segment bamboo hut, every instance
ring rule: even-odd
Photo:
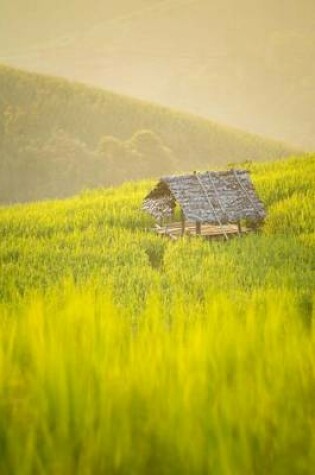
[[[232,169],[227,171],[210,171],[179,176],[162,177],[153,190],[145,197],[142,208],[153,216],[156,220],[155,229],[157,233],[166,235],[173,239],[185,234],[194,235],[201,235],[208,238],[217,237],[223,237],[227,239],[231,236],[248,232],[250,228],[257,228],[263,221],[266,215],[263,204],[258,197],[253,185],[248,171]]]

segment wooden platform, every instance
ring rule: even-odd
[[[226,239],[231,237],[240,236],[238,225],[231,224],[221,225],[223,226],[208,224],[202,224],[201,229],[200,235],[196,233],[196,226],[195,222],[186,222],[185,227],[185,236],[200,236],[207,239]],[[176,240],[182,236],[182,226],[180,222],[173,222],[163,226],[155,225],[154,231],[158,234],[164,236],[168,237],[171,239]],[[246,228],[242,228],[242,234],[246,234],[249,230]]]

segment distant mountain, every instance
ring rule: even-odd
[[[26,0],[2,0],[0,22],[0,61],[15,66],[80,81],[184,110],[256,133],[287,141],[312,150],[315,146],[315,123],[314,119],[315,99],[315,11],[314,0],[237,0],[118,0],[111,2],[100,0],[43,0],[37,3]]]
[[[64,80],[20,71],[3,66],[0,69],[0,201],[4,203],[35,200],[53,197],[63,197],[77,192],[86,187],[108,186],[128,180],[187,170],[225,165],[229,162],[248,160],[266,160],[291,154],[294,150],[288,146],[193,116],[155,105]]]

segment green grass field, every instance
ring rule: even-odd
[[[263,164],[249,164],[255,186],[267,208],[268,216],[261,233],[225,242],[207,242],[197,238],[170,242],[150,233],[151,218],[140,211],[141,201],[153,182],[130,183],[118,188],[87,192],[68,200],[3,207],[0,211],[0,474],[20,474],[119,474],[312,475],[315,467],[315,334],[314,320],[315,244],[315,155],[309,155]]]

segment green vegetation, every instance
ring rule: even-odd
[[[209,121],[132,99],[58,79],[23,72],[2,66],[0,72],[0,202],[8,203],[69,196],[86,188],[113,185],[127,180],[157,176],[180,170],[196,169],[212,165],[221,165],[231,161],[268,159],[288,155],[293,150],[280,143],[268,140],[233,129],[223,127]]]
[[[261,164],[248,163],[255,185],[268,210],[268,217],[261,233],[223,243],[188,238],[174,243],[161,238],[146,230],[153,224],[150,218],[139,210],[142,199],[153,183],[126,184],[119,188],[85,192],[68,200],[9,207],[0,209],[0,323],[0,472],[6,474],[187,474],[242,475],[247,474],[312,475],[315,462],[314,427],[315,335],[314,331],[315,155]]]

